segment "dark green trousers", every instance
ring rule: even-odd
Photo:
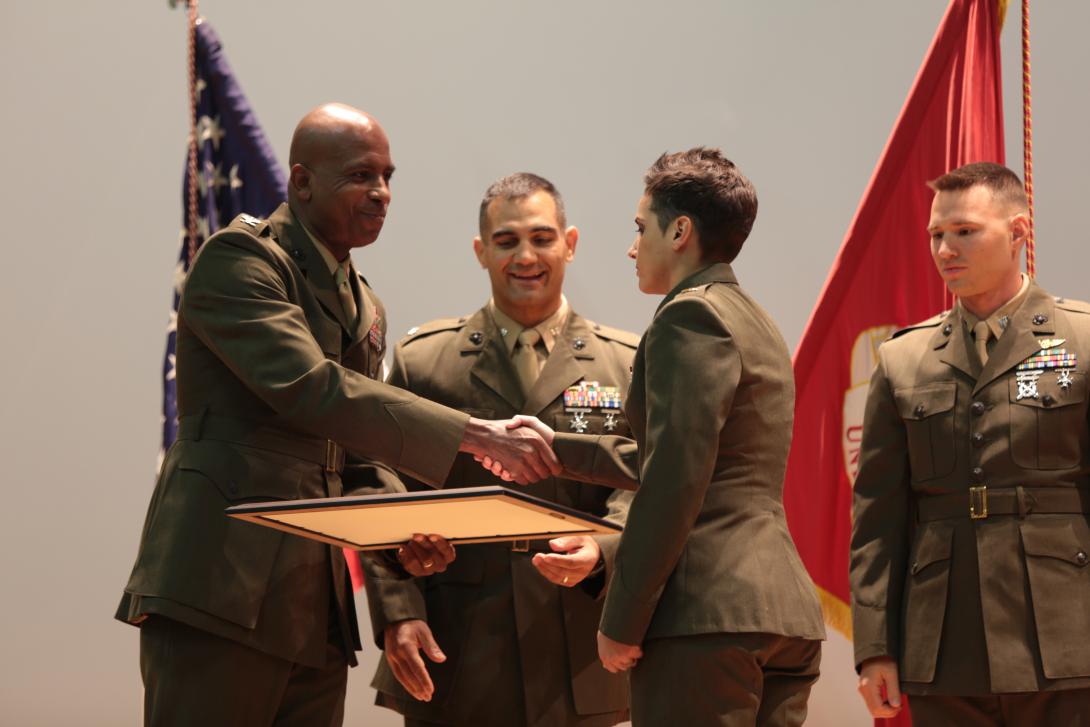
[[[909,695],[908,701],[914,727],[1090,727],[1090,689],[1063,690],[975,697],[963,697],[939,695]]]
[[[339,645],[330,644],[326,667],[320,669],[301,666],[164,617],[152,616],[141,625],[140,664],[145,691],[143,723],[147,727],[339,727],[343,721],[347,668],[345,656]]]
[[[718,633],[653,639],[642,644],[644,655],[631,672],[632,723],[634,727],[673,727],[681,724],[708,727],[800,727],[805,720],[809,693],[819,674],[821,642],[762,633],[740,634]]]

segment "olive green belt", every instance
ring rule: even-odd
[[[182,440],[215,440],[273,451],[317,464],[322,465],[327,472],[342,472],[345,460],[345,449],[334,441],[311,438],[253,422],[206,413],[180,417],[177,439]]]
[[[918,521],[923,522],[967,517],[975,520],[1004,515],[1017,515],[1021,517],[1036,514],[1067,514],[1090,513],[1090,488],[1070,486],[1066,487],[1014,487],[992,488],[985,486],[969,487],[969,492],[945,495],[925,496],[918,499]]]

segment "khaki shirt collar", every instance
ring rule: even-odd
[[[562,295],[559,308],[550,316],[533,327],[537,329],[540,333],[547,352],[551,354],[556,341],[563,329],[570,309],[566,297]],[[496,306],[494,299],[490,299],[488,309],[501,334],[506,351],[510,356],[513,352],[519,335],[526,328],[511,318]]]
[[[339,269],[343,269],[346,279],[350,279],[350,273],[352,261],[350,255],[346,257],[344,261],[337,261],[327,246],[313,233],[309,229],[306,225],[299,222],[303,228],[326,264],[331,275],[336,279],[336,274]]]
[[[1011,316],[1019,309],[1026,299],[1029,288],[1029,277],[1023,273],[1021,286],[1018,292],[1007,302],[985,320],[994,338],[998,340],[1007,327]],[[980,319],[965,308],[959,301],[960,314],[969,332],[971,332]]]

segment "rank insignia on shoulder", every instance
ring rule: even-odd
[[[240,221],[249,226],[253,228],[257,228],[260,224],[260,220],[248,214],[244,213],[240,215]]]
[[[563,396],[565,408],[608,409],[621,409],[622,405],[620,387],[602,387],[598,381],[583,381],[566,389]]]
[[[1062,345],[1067,340],[1060,338],[1046,338],[1037,340],[1042,350],[1050,349]]]

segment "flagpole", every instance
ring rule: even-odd
[[[1022,66],[1024,161],[1024,184],[1028,202],[1029,230],[1026,246],[1026,263],[1027,273],[1030,278],[1035,278],[1036,272],[1032,167],[1032,141],[1030,61],[1029,14],[1029,0],[1022,0]]]

